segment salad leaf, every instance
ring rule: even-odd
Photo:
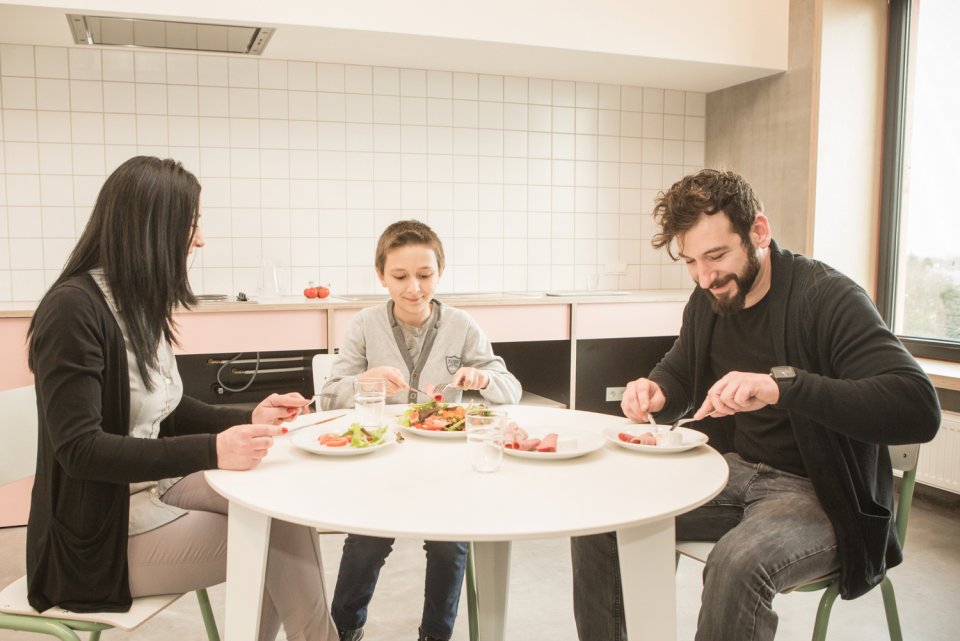
[[[386,426],[373,430],[366,430],[358,423],[354,423],[341,435],[351,439],[350,446],[356,448],[366,448],[380,444],[387,430]]]

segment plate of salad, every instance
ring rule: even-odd
[[[411,404],[397,419],[400,429],[408,433],[434,438],[449,439],[462,439],[466,438],[465,427],[465,416],[468,411],[486,409],[485,405],[480,404],[464,405],[431,401]]]
[[[358,423],[353,423],[345,430],[328,426],[320,426],[301,430],[293,435],[291,442],[294,446],[312,453],[333,456],[351,456],[371,453],[396,442],[396,434],[386,426],[376,429],[365,429]]]

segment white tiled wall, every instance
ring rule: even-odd
[[[285,292],[297,292],[310,280],[330,283],[336,292],[380,291],[371,268],[376,237],[393,220],[414,217],[427,221],[443,239],[449,260],[441,287],[449,291],[584,289],[588,273],[600,273],[600,288],[678,288],[689,284],[680,267],[649,246],[654,224],[649,214],[656,192],[704,163],[704,94],[544,79],[422,70],[109,49],[0,45],[0,300],[36,300],[54,278],[83,227],[104,178],[122,161],[139,153],[180,159],[202,182],[203,229],[208,244],[195,258],[190,273],[197,293],[257,292],[264,262],[277,264]]]

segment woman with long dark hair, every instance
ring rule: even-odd
[[[85,229],[59,277],[40,302],[29,329],[29,364],[35,376],[39,425],[37,470],[28,525],[27,560],[29,601],[39,612],[55,606],[74,611],[126,611],[133,597],[189,591],[225,581],[227,502],[207,486],[201,470],[216,468],[242,470],[257,466],[281,430],[277,423],[303,410],[309,402],[299,394],[271,395],[251,412],[210,406],[184,395],[172,348],[177,341],[173,310],[196,303],[187,275],[189,253],[204,245],[199,212],[200,184],[178,161],[138,156],[125,162],[107,178]],[[328,641],[337,638],[326,604],[321,558],[314,530],[276,520],[272,526],[259,639],[274,639],[282,622],[288,639]]]

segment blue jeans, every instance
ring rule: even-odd
[[[349,534],[345,541],[331,611],[336,627],[342,630],[356,630],[366,624],[368,606],[373,596],[380,571],[392,549],[394,539]],[[451,639],[466,567],[468,548],[467,543],[426,541],[424,545],[427,558],[423,610],[421,628],[424,635],[444,640]]]
[[[694,511],[676,517],[677,540],[709,540],[717,542],[704,568],[702,601],[696,636],[697,641],[770,641],[774,638],[779,620],[771,605],[776,594],[839,570],[835,533],[814,492],[810,480],[761,464],[748,463],[736,454],[726,454],[730,472],[727,485],[717,497]],[[571,539],[574,585],[574,612],[580,641],[623,641],[627,639],[615,532]]]

